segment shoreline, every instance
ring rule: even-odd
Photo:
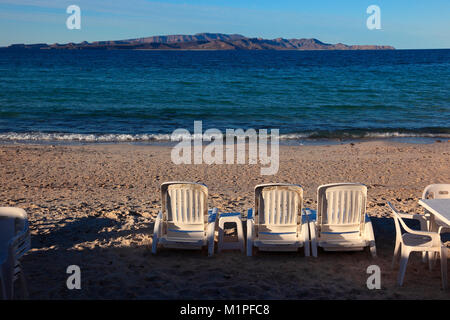
[[[429,137],[425,136],[421,137],[405,136],[406,137],[399,136],[397,137],[390,137],[382,138],[378,137],[358,138],[348,138],[343,139],[337,138],[307,138],[303,139],[291,138],[280,138],[279,141],[280,146],[301,146],[340,145],[362,143],[379,142],[407,144],[429,144],[446,142],[450,141],[450,137],[441,137],[443,136]],[[70,146],[83,145],[87,146],[92,145],[123,145],[152,146],[158,146],[173,147],[180,141],[172,141],[165,139],[158,140],[158,139],[141,140],[105,141],[71,140],[67,139],[55,140],[50,139],[34,140],[0,140],[0,146],[5,145],[51,145]],[[203,142],[203,145],[208,145],[208,142]],[[270,142],[270,136],[268,140]]]

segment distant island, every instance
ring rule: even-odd
[[[120,49],[143,50],[392,50],[396,48],[385,45],[348,45],[340,43],[334,44],[325,43],[313,38],[309,39],[289,39],[279,38],[273,39],[251,38],[236,34],[206,33],[199,33],[194,35],[178,35],[154,36],[134,39],[111,41],[102,41],[60,44],[47,44],[43,43],[35,44],[14,44],[1,49],[70,49],[74,50],[87,49]]]

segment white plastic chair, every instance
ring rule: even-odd
[[[424,190],[422,195],[422,199],[430,199],[428,198],[435,199],[450,199],[450,184],[432,184],[427,186]]]
[[[19,279],[21,280],[23,294],[25,298],[28,296],[25,279],[20,261],[20,258],[30,249],[30,236],[28,228],[28,221],[26,212],[22,209],[9,207],[0,207],[0,274],[1,290],[3,299],[10,299],[14,298],[14,282]]]
[[[420,230],[423,231],[428,231],[429,217],[429,213],[428,215],[420,214],[400,213],[399,212],[400,217],[406,219],[417,220],[420,224]],[[427,253],[424,251],[422,254],[422,260],[424,263],[427,262]]]
[[[450,184],[432,184],[427,186],[424,190],[422,195],[422,199],[450,199]],[[440,225],[438,229],[438,233],[443,233],[450,232],[450,227],[445,226],[443,222],[442,222],[436,218],[436,222],[439,226]],[[427,219],[427,221],[429,222],[429,214],[424,215]],[[429,226],[430,227],[428,223],[426,231],[427,230],[429,230]]]
[[[317,258],[317,247],[320,246],[326,251],[356,251],[363,250],[368,246],[373,257],[376,257],[376,244],[372,224],[369,217],[366,213],[367,191],[367,187],[361,184],[355,183],[338,183],[319,186],[317,193],[318,203],[317,215],[312,209],[307,209],[311,238],[311,244],[313,256]]]
[[[394,267],[400,254],[400,268],[398,278],[398,285],[402,286],[409,256],[411,252],[417,251],[419,252],[436,253],[440,255],[441,261],[441,266],[442,286],[445,290],[447,286],[447,247],[441,242],[439,233],[434,232],[413,230],[408,227],[403,220],[401,214],[397,212],[397,211],[389,201],[388,204],[392,211],[396,230],[396,241],[393,259],[393,265]],[[402,234],[402,230],[403,228],[406,232]]]
[[[425,188],[422,194],[422,199],[446,199],[450,198],[450,184],[432,184],[425,187]],[[420,231],[430,231],[430,214],[425,211],[425,214],[418,214],[400,213],[401,218],[412,219],[417,220],[420,224]],[[436,222],[441,225],[438,230],[438,233],[450,232],[450,229],[443,226],[442,227],[443,223],[438,223],[441,221],[437,220]],[[427,252],[422,252],[422,260],[424,263],[427,262]]]
[[[155,222],[152,247],[152,251],[155,255],[159,244],[164,247],[186,249],[200,249],[207,244],[208,248],[208,255],[212,256],[214,252],[214,244],[215,230],[218,210],[215,208],[209,211],[207,206],[208,192],[206,185],[197,183],[189,182],[175,181],[161,184],[161,194],[162,210],[158,215]]]
[[[450,184],[432,184],[427,186],[424,190],[422,195],[422,199],[450,199]],[[431,218],[430,213],[426,212],[425,211],[425,215],[421,215],[421,230],[435,231],[436,230],[431,230],[430,219]],[[450,227],[448,226],[435,216],[435,223],[439,226],[437,231],[439,234],[446,233],[450,233]],[[434,265],[435,259],[435,253],[431,258],[431,262],[430,266]],[[427,255],[424,251],[423,256],[423,261],[426,263]],[[425,223],[422,222],[424,219]]]
[[[255,186],[255,209],[248,209],[247,222],[247,255],[252,256],[253,247],[257,247],[260,251],[297,251],[299,247],[304,247],[305,256],[310,256],[310,250],[308,224],[306,219],[302,213],[303,193],[302,187],[298,185],[288,184],[264,184]]]

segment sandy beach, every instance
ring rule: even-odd
[[[23,263],[31,299],[401,299],[450,299],[450,292],[442,292],[439,263],[431,272],[420,260],[419,254],[413,254],[407,268],[404,288],[396,287],[397,269],[391,269],[395,232],[393,221],[385,204],[388,200],[404,212],[422,213],[423,209],[417,204],[425,185],[450,182],[450,142],[444,141],[431,144],[413,144],[373,141],[338,145],[308,146],[281,146],[279,172],[272,176],[261,176],[259,165],[174,165],[170,158],[171,147],[121,144],[57,145],[8,144],[0,146],[0,174],[2,181],[0,192],[0,206],[18,206],[28,212],[32,234],[32,248],[24,258]],[[239,211],[243,213],[254,204],[254,185],[267,182],[284,182],[300,184],[304,187],[304,207],[316,208],[316,189],[321,184],[337,182],[361,182],[368,186],[368,212],[374,224],[378,256],[374,260],[367,251],[342,253],[320,252],[318,258],[305,258],[301,249],[298,253],[257,253],[253,258],[236,251],[227,251],[208,259],[206,252],[161,249],[156,256],[150,253],[154,220],[160,208],[159,184],[173,180],[186,180],[205,183],[209,189],[209,207],[218,207],[221,212]],[[81,266],[82,290],[68,290],[66,286],[66,267],[73,264]],[[382,273],[381,290],[368,290],[366,286],[366,268],[373,264],[379,265]]]

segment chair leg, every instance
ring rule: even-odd
[[[434,254],[434,252],[427,252],[428,260],[429,271],[432,271],[432,266]]]
[[[375,242],[373,242],[370,246],[370,251],[373,258],[376,258],[377,257],[376,248]]]
[[[433,269],[435,267],[437,263],[437,259],[439,255],[439,253],[437,252],[435,253],[434,254],[433,265]]]
[[[254,230],[253,229],[253,221],[251,220],[247,220],[247,237],[246,242],[247,250],[247,256],[251,257],[252,255]]]
[[[208,256],[211,257],[214,255],[214,239],[208,239]]]
[[[429,223],[428,219],[422,218],[424,219],[420,219],[420,227],[421,231],[429,231]],[[425,263],[427,262],[428,252],[424,251],[422,253],[422,262]]]
[[[314,240],[311,240],[311,246],[312,256],[316,258],[318,257],[318,247],[317,242],[314,238]]]
[[[26,280],[25,276],[23,272],[23,269],[21,269],[20,276],[21,285],[22,289],[22,294],[24,299],[28,299],[29,297],[29,295]]]
[[[224,224],[223,220],[219,220],[218,237],[218,248],[217,252],[220,253],[221,253],[223,247],[224,233]]]
[[[401,251],[401,243],[397,241],[395,245],[395,247],[393,257],[392,264],[392,268],[394,268],[398,260],[400,251]]]
[[[253,243],[252,239],[248,239],[247,237],[247,256],[251,257],[252,255]]]
[[[2,297],[3,300],[6,300],[6,293],[5,278],[3,277],[2,270],[0,270],[0,281]]]
[[[310,221],[309,226],[310,235],[311,243],[311,248],[312,256],[317,258],[318,254],[318,249],[316,231],[315,223],[312,221]]]
[[[422,251],[422,262],[425,263],[427,262],[428,258],[428,252],[424,251],[423,253]]]
[[[399,272],[398,277],[398,285],[401,286],[403,285],[404,278],[408,261],[410,253],[410,251],[405,249],[404,246],[401,250],[401,256]]]
[[[152,251],[153,254],[156,254],[157,252],[158,245],[159,239],[161,236],[161,227],[162,219],[161,217],[162,213],[160,212],[157,217],[154,224],[153,234]]]
[[[308,240],[304,242],[304,253],[305,257],[310,257],[310,241]]]
[[[245,253],[245,242],[243,232],[242,223],[240,218],[238,222],[236,222],[236,226],[238,234],[238,241],[239,239],[241,253]]]
[[[443,290],[446,290],[447,288],[447,247],[442,245],[440,254],[441,266],[441,270],[442,284]]]
[[[429,219],[427,219],[423,221],[421,220],[420,222],[422,231],[431,231],[430,228],[430,223]],[[423,253],[422,251],[422,262],[425,263],[430,259],[430,254],[428,252],[424,251]]]
[[[152,253],[155,254],[157,253],[158,241],[158,237],[156,233],[153,237],[152,248]]]
[[[437,258],[437,252],[428,252],[428,259],[429,265],[429,269],[431,272],[434,267],[435,267]]]

